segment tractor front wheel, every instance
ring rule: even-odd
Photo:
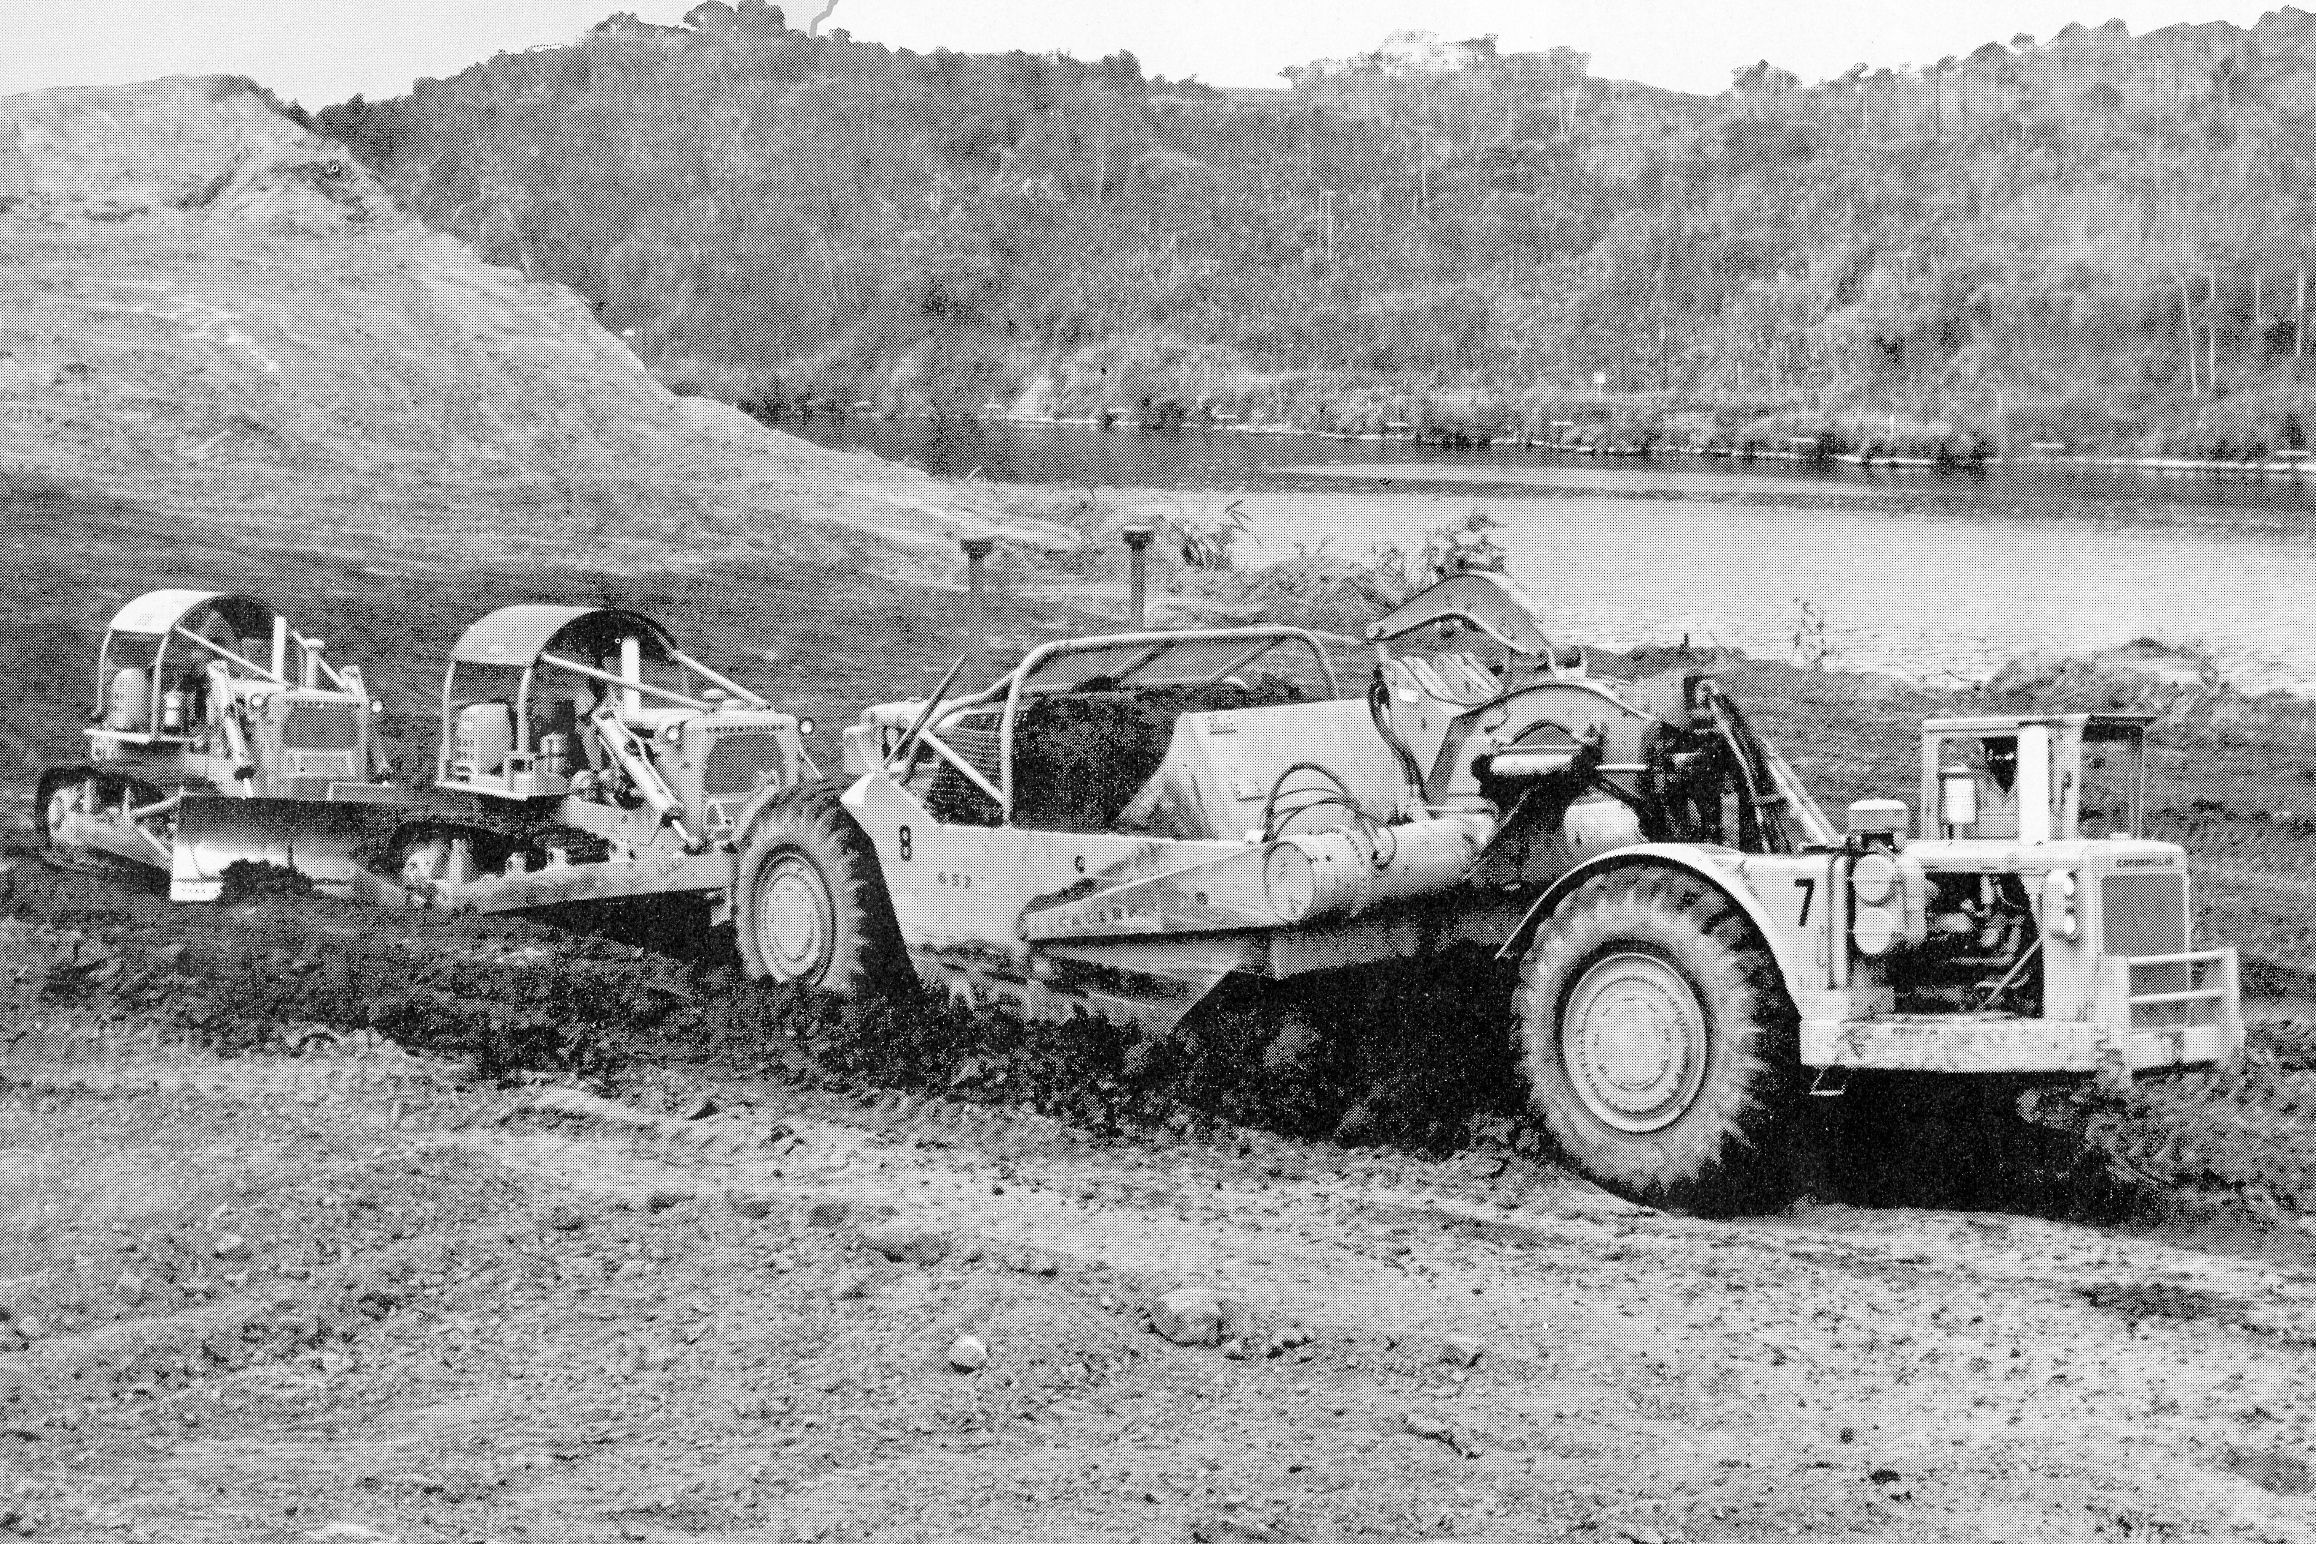
[[[740,836],[734,890],[736,941],[748,975],[857,997],[880,993],[905,980],[908,969],[897,926],[871,843],[842,805],[834,784],[812,784],[788,790],[759,807]]]
[[[1574,1166],[1602,1185],[1645,1204],[1711,1213],[1766,1209],[1782,1202],[1785,1130],[1798,1100],[1797,1018],[1772,957],[1736,905],[1704,881],[1679,871],[1642,867],[1603,874],[1580,885],[1542,926],[1527,955],[1514,1005],[1514,1030],[1532,1107]]]

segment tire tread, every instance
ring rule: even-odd
[[[777,852],[794,849],[821,870],[836,905],[838,939],[826,972],[816,986],[842,996],[873,996],[889,991],[910,976],[905,948],[872,844],[841,802],[842,785],[826,781],[795,785],[755,807],[736,841],[734,900],[736,942],[749,977],[766,975],[752,923],[752,887],[761,868]]]
[[[1773,1207],[1781,1200],[1783,1128],[1795,1102],[1798,1022],[1774,960],[1749,921],[1720,891],[1692,876],[1664,868],[1628,868],[1593,877],[1577,887],[1539,930],[1523,964],[1513,1008],[1514,1050],[1527,1082],[1529,1103],[1572,1164],[1604,1186],[1653,1207],[1720,1213]],[[1683,936],[1701,952],[1707,980],[1683,963],[1707,1016],[1711,1046],[1706,1076],[1691,1107],[1666,1128],[1646,1135],[1616,1131],[1591,1116],[1561,1070],[1557,1038],[1559,1005],[1587,963],[1620,941],[1678,940]]]

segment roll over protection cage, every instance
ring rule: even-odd
[[[232,592],[168,589],[147,592],[124,604],[109,622],[98,652],[94,717],[101,722],[107,710],[111,675],[128,638],[152,638],[156,642],[150,660],[141,666],[147,676],[143,739],[167,739],[157,729],[162,720],[171,643],[185,643],[242,670],[253,679],[270,681],[285,689],[301,684],[311,687],[322,681],[339,692],[351,693],[357,688],[324,657],[322,642],[296,632],[272,606],[254,597]],[[206,612],[223,621],[238,639],[265,635],[273,641],[270,662],[257,662],[207,636],[189,624]],[[293,643],[299,651],[299,674],[294,682],[289,674],[288,648]]]
[[[449,781],[456,714],[470,704],[455,697],[460,666],[516,669],[519,675],[513,711],[514,751],[521,755],[531,755],[529,705],[537,674],[542,665],[631,695],[631,703],[645,696],[696,711],[710,711],[712,704],[686,690],[675,690],[641,679],[644,661],[675,666],[691,676],[697,676],[755,708],[771,708],[769,700],[682,652],[665,626],[641,613],[620,608],[520,605],[501,608],[472,623],[453,646],[443,679],[437,781]],[[611,673],[554,650],[559,648],[606,658],[616,649],[622,662],[620,672]]]

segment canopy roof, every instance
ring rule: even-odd
[[[671,664],[675,641],[661,625],[641,613],[615,608],[522,604],[501,608],[472,623],[453,646],[450,659],[457,664],[531,667],[542,654],[552,652],[590,662],[611,656],[623,637],[637,637],[646,660]]]
[[[148,592],[126,603],[109,623],[109,632],[164,637],[194,613],[205,608],[214,609],[239,637],[260,637],[270,633],[276,613],[267,603],[246,595],[185,589],[165,589]]]

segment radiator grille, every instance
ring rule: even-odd
[[[282,724],[281,735],[283,746],[297,749],[339,751],[356,749],[360,739],[359,708],[351,705],[300,702],[289,705]]]
[[[948,823],[994,826],[1001,820],[998,804],[944,759],[926,789],[926,803],[936,819]],[[987,778],[993,786],[1001,786],[1002,761],[999,713],[974,714],[981,724],[953,724],[938,731],[941,742]]]
[[[718,736],[709,750],[702,770],[702,794],[706,799],[724,801],[744,799],[761,788],[777,785],[785,775],[786,760],[777,737],[756,732]]]
[[[2120,956],[2173,955],[2187,950],[2186,875],[2181,870],[2158,873],[2111,874],[2102,880],[2103,953]]]

